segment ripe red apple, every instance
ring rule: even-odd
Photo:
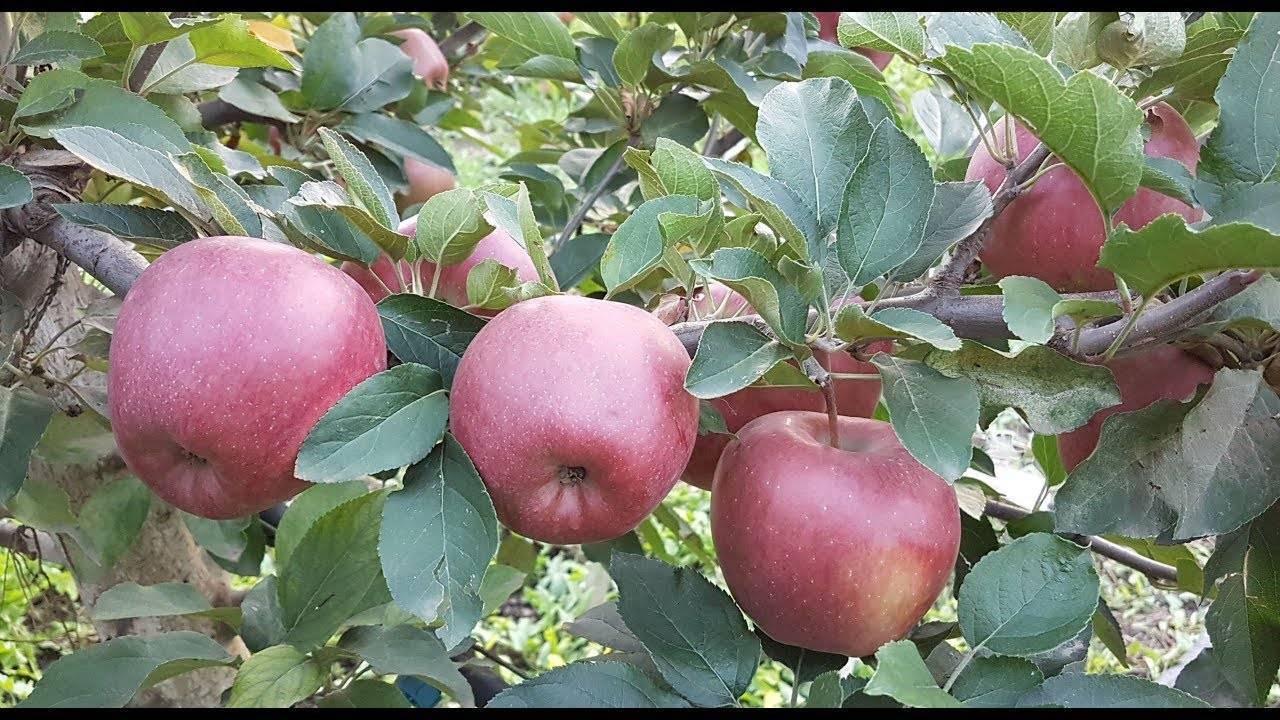
[[[459,263],[442,268],[435,297],[457,307],[469,305],[466,287],[467,275],[474,266],[489,258],[515,270],[521,282],[537,281],[539,276],[527,251],[503,229],[495,228],[493,232],[481,239],[470,256]],[[397,279],[391,259],[382,253],[370,268],[348,261],[342,262],[341,269],[361,286],[376,303],[389,294],[374,276],[374,272],[393,292],[408,292],[411,284],[410,262],[402,260],[394,264],[400,269],[401,279]],[[425,288],[429,288],[436,265],[423,259],[418,263]],[[416,233],[417,215],[400,223],[397,232],[411,237]],[[493,316],[498,311],[483,309],[474,309],[476,315]]]
[[[572,23],[575,17],[575,14],[571,12],[558,12],[557,15],[558,18],[563,24],[568,25]]]
[[[797,388],[762,388],[750,387],[708,402],[723,416],[728,430],[735,433],[750,421],[766,414],[786,410],[804,410],[825,412],[825,402],[821,393]],[[693,453],[682,477],[685,482],[710,491],[716,465],[731,437],[725,434],[709,433],[698,437]],[[880,381],[836,380],[837,407],[841,415],[869,417],[874,411],[880,395]],[[700,316],[706,316],[727,299],[725,317],[740,308],[744,314],[754,312],[744,297],[720,283],[710,283],[710,294],[701,288],[695,298]],[[857,374],[876,374],[877,370],[874,365],[856,360],[846,352],[830,353],[816,351],[815,355],[823,367],[830,371]],[[889,350],[892,343],[884,342],[870,346],[870,351]]]
[[[837,34],[840,12],[813,12],[820,23],[819,38],[835,44],[839,44]],[[854,48],[855,51],[869,58],[878,70],[883,71],[892,59],[893,54],[867,48]]]
[[[1022,275],[1038,277],[1060,291],[1101,291],[1115,288],[1113,273],[1095,266],[1106,238],[1102,215],[1094,199],[1074,171],[1062,164],[1043,174],[1029,191],[1014,201],[998,216],[981,258],[995,276]],[[1151,134],[1143,152],[1152,157],[1172,157],[1185,165],[1195,174],[1200,148],[1187,122],[1171,107],[1161,102],[1146,112]],[[1159,215],[1176,212],[1192,223],[1204,215],[1201,210],[1147,188],[1142,188],[1118,210],[1114,221],[1138,230]],[[1004,179],[1006,169],[980,145],[973,155],[965,178],[969,180],[982,179],[993,193]],[[1019,159],[1032,151],[1039,141],[1019,123],[1015,129]],[[1004,150],[1006,118],[995,124],[997,145]]]
[[[930,607],[950,577],[959,547],[960,521],[955,492],[941,478],[917,462],[903,447],[889,424],[871,419],[841,417],[838,422],[840,448],[830,447],[827,416],[820,412],[786,411],[761,416],[744,426],[719,460],[711,502],[711,530],[726,584],[745,613],[774,640],[812,650],[861,657],[906,634]]]
[[[373,303],[354,281],[315,257],[291,246],[246,237],[216,237],[193,240],[166,252],[144,271],[123,301],[112,343],[109,370],[109,406],[116,442],[129,468],[161,498],[188,513],[221,520],[253,514],[295,495],[308,485],[294,476],[294,464],[301,444],[318,419],[355,385],[385,368],[386,350],[380,319]]]
[[[1212,382],[1214,375],[1213,368],[1192,354],[1170,345],[1164,345],[1144,352],[1114,357],[1107,365],[1114,377],[1122,399],[1121,404],[1098,412],[1084,426],[1058,436],[1059,451],[1065,467],[1070,471],[1091,454],[1097,445],[1104,420],[1118,412],[1130,412],[1146,408],[1161,399],[1183,400],[1195,393],[1198,385]]]
[[[413,60],[413,72],[429,87],[438,90],[444,90],[449,74],[448,63],[436,42],[420,28],[406,28],[392,32],[392,34],[405,40],[398,47]]]
[[[423,202],[437,194],[456,187],[456,179],[453,173],[444,168],[406,156],[404,160],[404,168],[409,187],[408,191],[396,195],[397,210],[401,212],[412,205]]]
[[[558,544],[599,542],[617,537],[637,526],[671,490],[691,453],[698,426],[698,401],[682,387],[691,360],[680,342],[659,320],[638,308],[622,303],[558,294],[526,300],[500,313],[477,334],[466,350],[455,375],[450,397],[452,433],[471,457],[492,498],[500,521],[512,530],[531,539]]]

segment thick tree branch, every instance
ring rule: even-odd
[[[33,240],[51,248],[60,253],[87,272],[118,296],[124,296],[140,274],[147,266],[147,261],[127,244],[113,235],[74,224],[60,216],[27,235]]]
[[[1084,546],[1097,554],[1137,570],[1151,578],[1171,583],[1177,583],[1177,571],[1175,567],[1150,559],[1128,548],[1096,536],[1086,536],[1070,533],[1058,533],[1072,541]],[[985,514],[1006,521],[1018,520],[1029,515],[1030,511],[1017,506],[989,499],[986,504]]]
[[[214,130],[222,126],[237,122],[249,122],[266,125],[272,125],[283,129],[287,124],[280,120],[250,113],[220,99],[216,99],[198,103],[197,108],[201,117],[202,126],[208,130]]]
[[[66,565],[66,557],[57,538],[42,531],[12,522],[2,522],[0,526],[0,547],[54,564]]]

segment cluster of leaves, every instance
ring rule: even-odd
[[[750,386],[815,387],[801,368],[819,345],[854,351],[890,338],[896,350],[871,357],[883,380],[883,410],[908,451],[955,487],[966,515],[955,583],[959,622],[923,627],[860,662],[789,648],[752,633],[731,599],[694,570],[640,557],[637,534],[583,550],[607,567],[620,596],[575,620],[570,631],[612,650],[507,689],[491,705],[732,706],[746,689],[763,653],[789,666],[812,706],[1185,706],[1262,703],[1280,667],[1280,617],[1277,396],[1257,363],[1225,368],[1190,404],[1167,401],[1107,420],[1098,452],[1067,476],[1053,440],[1121,400],[1110,372],[1050,348],[1060,317],[1081,327],[1122,314],[1117,303],[1061,296],[1036,278],[1013,277],[964,292],[999,296],[1012,341],[979,343],[929,312],[878,301],[922,280],[996,211],[985,185],[961,181],[968,157],[1002,113],[1017,119],[1078,175],[1107,215],[1144,186],[1202,205],[1211,218],[1192,227],[1176,215],[1110,233],[1100,261],[1148,303],[1185,294],[1211,272],[1280,266],[1276,126],[1262,110],[1275,93],[1276,14],[1210,13],[1188,26],[1177,13],[843,13],[838,45],[815,39],[817,21],[807,13],[584,13],[570,30],[551,13],[219,15],[173,18],[160,13],[24,14],[7,65],[40,71],[7,83],[5,148],[62,148],[94,171],[80,201],[54,205],[65,220],[131,241],[150,256],[195,237],[224,234],[260,236],[367,266],[380,256],[459,263],[496,225],[526,248],[539,276],[530,283],[493,261],[471,270],[464,309],[409,291],[377,304],[395,366],[359,384],[315,425],[297,458],[296,475],[316,485],[294,499],[274,535],[273,567],[238,608],[216,608],[184,584],[112,587],[92,608],[95,620],[182,614],[210,618],[235,628],[253,655],[241,663],[207,637],[186,631],[113,639],[54,663],[27,703],[122,705],[142,688],[199,666],[237,665],[231,706],[288,706],[323,692],[322,704],[404,705],[404,698],[372,678],[328,689],[332,668],[359,663],[377,675],[421,678],[466,706],[474,700],[456,659],[469,656],[474,628],[534,571],[529,542],[503,533],[472,461],[448,432],[448,390],[462,352],[486,320],[466,311],[569,290],[642,305],[673,289],[690,294],[713,279],[744,295],[761,322],[710,315],[685,383],[692,394],[710,400]],[[1086,550],[1052,533],[1100,534],[1152,557],[1169,558],[1167,546],[1218,535],[1209,563],[1178,562],[1178,585],[1214,600],[1207,623],[1213,644],[1169,688],[1133,677],[1084,675],[1078,662],[1095,632],[1122,661],[1126,653]],[[23,480],[24,459],[62,430],[77,443],[105,435],[97,417],[68,418],[28,387],[0,387],[0,498],[20,521],[69,537],[77,568],[110,568],[140,529],[151,496],[131,477],[105,485],[76,516],[55,490]],[[470,88],[503,88],[513,77],[563,86],[577,102],[564,123],[529,124],[495,180],[438,194],[419,207],[415,236],[397,234],[406,158],[454,171],[453,161],[425,126],[461,133],[483,127]],[[1013,407],[1036,433],[1036,456],[1057,493],[1053,510],[998,529],[982,508],[994,491],[965,474],[985,461],[973,448],[973,430]],[[426,89],[388,32],[407,27],[458,33],[474,24],[486,33],[476,52],[456,61],[454,93]],[[1267,275],[1183,337],[1231,336],[1273,348],[1280,326],[1280,285]],[[1209,134],[1198,171],[1143,157],[1143,100],[1167,99]],[[226,569],[260,575],[268,535],[257,518],[222,522],[186,518],[192,534]],[[858,47],[888,51],[925,72],[933,86],[909,99],[928,153],[904,129],[905,105]],[[110,310],[86,314],[85,372],[101,372],[111,333]],[[7,208],[31,202],[34,189],[19,160],[0,168],[0,197]],[[678,518],[662,508],[637,531],[673,530],[709,565]],[[203,127],[221,105],[237,111],[232,127]],[[87,406],[106,406],[82,387]]]

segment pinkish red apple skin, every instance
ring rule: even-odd
[[[421,161],[413,157],[405,156],[404,161],[404,168],[409,187],[406,192],[396,195],[397,210],[402,212],[411,205],[424,202],[437,194],[455,188],[457,183],[455,175],[447,169]]]
[[[1115,289],[1113,272],[1096,266],[1106,236],[1102,215],[1091,194],[1073,170],[1061,164],[1042,175],[1030,190],[1012,202],[996,220],[981,257],[986,267],[998,277],[1020,275],[1037,277],[1064,293]],[[1172,157],[1188,167],[1194,175],[1200,151],[1190,127],[1174,109],[1162,102],[1147,111],[1151,134],[1143,152],[1151,157]],[[1201,210],[1147,188],[1141,188],[1118,209],[1114,222],[1137,230],[1164,213],[1178,213],[1192,223],[1204,217]],[[966,180],[981,179],[993,193],[1005,177],[1005,168],[980,145],[975,151],[966,174]],[[1039,142],[1030,131],[1018,124],[1015,133],[1019,159],[1030,153]],[[994,127],[998,146],[1004,149],[1005,121],[1003,117]]]
[[[767,414],[747,424],[725,451],[717,470],[711,500],[712,533],[725,580],[736,601],[760,629],[779,642],[819,651],[858,657],[872,654],[882,644],[903,637],[926,612],[948,581],[958,552],[961,522],[954,492],[942,479],[918,463],[901,445],[889,424],[864,418],[839,418],[842,450],[828,446],[827,418],[823,413],[792,411]]]
[[[316,421],[355,385],[386,367],[386,346],[376,306],[353,280],[319,259],[291,246],[245,237],[212,237],[190,241],[165,253],[144,271],[123,302],[113,338],[109,372],[109,408],[117,444],[129,468],[163,500],[191,514],[220,520],[253,514],[289,498],[308,486],[293,474],[298,449]]]
[[[840,12],[813,12],[819,21],[819,38],[834,44],[839,44],[837,32],[839,21]],[[868,48],[859,47],[853,49],[871,60],[878,70],[883,71],[892,60],[893,54]]]
[[[443,90],[449,75],[448,63],[436,42],[429,35],[419,28],[406,28],[390,33],[405,40],[399,48],[413,60],[413,71],[429,87],[439,90]]]
[[[1114,377],[1122,399],[1122,404],[1098,411],[1084,426],[1058,436],[1059,454],[1067,470],[1071,471],[1090,455],[1097,446],[1104,420],[1118,412],[1130,412],[1146,408],[1161,399],[1185,400],[1194,394],[1200,384],[1212,383],[1215,374],[1213,368],[1193,355],[1173,346],[1165,345],[1140,353],[1117,356],[1107,364]]]
[[[470,343],[456,371],[450,398],[452,432],[473,461],[492,498],[500,521],[513,531],[536,540],[558,544],[598,542],[618,537],[637,526],[672,489],[691,453],[698,425],[698,402],[682,386],[691,360],[680,342],[660,321],[638,308],[621,303],[560,294],[531,299],[508,308],[487,324]],[[561,468],[581,468],[586,476],[576,483],[568,476],[563,484]]]
[[[469,257],[457,264],[445,266],[441,273],[435,297],[456,307],[462,307],[468,304],[466,285],[467,276],[472,268],[486,259],[492,259],[515,270],[520,281],[527,282],[540,280],[537,271],[526,250],[504,230],[496,228],[493,232],[481,239]],[[392,291],[400,292],[402,287],[396,276],[389,256],[382,253],[370,268],[345,260],[341,266],[342,271],[353,278],[369,295],[375,303],[386,297],[388,293],[373,276],[375,272]],[[436,265],[424,260],[419,262],[424,288],[429,287]],[[401,272],[403,291],[408,292],[411,281],[410,264],[403,260],[396,263]],[[402,222],[397,231],[411,237],[416,233],[417,215]],[[474,309],[474,314],[488,316],[496,314],[494,310]]]

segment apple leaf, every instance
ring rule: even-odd
[[[840,310],[836,318],[836,333],[842,340],[851,341],[872,337],[912,338],[924,341],[937,348],[944,350],[959,350],[963,345],[952,329],[927,313],[908,308],[883,308],[868,316],[860,305],[851,303]]]
[[[177,582],[171,582],[148,586],[139,585],[132,582],[125,582],[113,586],[105,591],[95,600],[90,615],[93,620],[97,622],[146,617],[194,615],[229,621],[234,627],[239,624],[240,608],[213,608],[209,601],[195,588],[188,584]]]
[[[802,79],[830,77],[840,78],[851,84],[860,96],[873,97],[886,104],[892,104],[894,96],[886,84],[882,74],[869,59],[859,53],[844,49],[825,49],[819,50],[811,50],[802,70]]]
[[[678,695],[659,687],[640,670],[630,664],[619,662],[589,662],[581,661],[543,673],[502,691],[487,704],[486,708],[678,708],[689,707],[689,703]]]
[[[884,645],[875,652],[876,671],[861,692],[869,695],[890,697],[908,707],[949,708],[960,707],[962,703],[938,687],[915,646],[910,640],[898,640]]]
[[[749,323],[740,321],[723,321],[712,323],[706,327],[686,377],[685,387],[693,396],[703,399],[721,397],[745,388],[778,363],[795,357],[788,348],[761,332]]]
[[[1187,36],[1184,50],[1179,57],[1154,69],[1150,76],[1141,81],[1134,93],[1134,97],[1151,97],[1169,88],[1170,97],[1185,100],[1210,100],[1227,67],[1238,42],[1243,33],[1240,29],[1229,27],[1212,27],[1192,32]]]
[[[1190,170],[1175,158],[1147,156],[1144,160],[1143,174],[1139,184],[1143,187],[1149,188],[1193,206],[1197,204],[1193,188],[1195,180]]]
[[[284,105],[275,91],[261,83],[253,81],[238,73],[236,78],[219,89],[218,98],[229,104],[252,114],[275,119],[288,123],[300,122],[300,117],[290,112]],[[341,128],[346,133],[348,128]],[[347,133],[355,137],[352,132]]]
[[[667,138],[658,138],[650,158],[651,165],[664,194],[693,196],[702,201],[712,200],[719,197],[719,186],[713,173],[708,169],[701,156],[688,148]],[[633,148],[627,148],[626,152],[635,154],[642,153]]]
[[[1059,71],[1046,59],[1026,49],[1005,45],[978,43],[967,49],[951,46],[943,56],[928,61],[976,93],[993,99],[1027,126],[1058,157],[1081,177],[1107,213],[1115,210],[1137,190],[1142,173],[1143,144],[1140,129],[1144,116],[1133,101],[1104,78],[1089,72],[1079,72],[1064,80]]]
[[[1038,687],[1045,678],[1038,667],[1026,659],[1018,657],[989,656],[975,658],[957,677],[951,688],[952,695],[966,707],[1005,708],[1017,707],[1019,698]]]
[[[64,148],[100,171],[157,192],[173,206],[187,210],[204,221],[212,218],[211,212],[197,198],[194,187],[172,163],[172,156],[138,143],[105,127],[55,127],[50,133]]]
[[[761,254],[746,248],[722,248],[714,252],[710,260],[695,260],[689,264],[701,275],[718,280],[747,298],[750,305],[755,308],[781,341],[796,350],[805,345],[805,324],[807,320],[808,303],[795,287],[784,280]]]
[[[486,569],[498,546],[498,525],[492,501],[469,457],[451,434],[428,457],[411,467],[405,475],[403,489],[390,495],[384,512],[378,547],[384,573],[396,605],[427,622],[444,621],[444,627],[437,631],[446,646],[452,647],[469,634],[480,617],[482,603],[478,593]]]
[[[1036,434],[1032,440],[1032,447],[1033,455],[1045,476],[1046,482],[1052,487],[1059,485],[1066,479],[1067,473],[1059,452],[1057,437],[1053,435],[1046,435]]]
[[[527,185],[521,181],[514,198],[507,198],[495,193],[485,192],[483,198],[490,215],[497,227],[502,229],[522,246],[532,261],[542,283],[549,291],[558,292],[560,287],[546,253],[543,236],[533,210]]]
[[[978,386],[968,378],[951,378],[919,361],[879,353],[871,359],[881,373],[884,402],[887,407],[894,430],[906,449],[922,464],[949,482],[958,478],[968,469],[972,453],[972,438],[977,426],[980,408]]]
[[[763,631],[757,628],[755,633],[761,641],[763,650],[768,657],[785,665],[792,670],[795,683],[807,682],[830,672],[838,671],[848,663],[847,656],[820,652],[780,643],[767,636]]]
[[[327,668],[290,645],[275,645],[254,653],[240,666],[230,692],[226,707],[253,708],[288,708],[317,692],[321,687],[327,675]]]
[[[845,47],[865,47],[888,52],[900,52],[910,58],[924,58],[926,40],[925,29],[918,12],[842,12],[837,29],[839,43]]]
[[[1242,575],[1231,575],[1219,585],[1217,596],[1206,614],[1205,624],[1214,648],[1218,652],[1223,675],[1233,688],[1247,698],[1251,705],[1259,706],[1263,705],[1280,669],[1280,619],[1271,617],[1256,597],[1264,588],[1255,586],[1254,578],[1247,572]],[[1273,584],[1269,589],[1274,597],[1277,591]]]
[[[76,224],[109,233],[123,239],[166,248],[170,248],[197,237],[197,233],[190,223],[177,212],[132,205],[97,203],[64,203],[51,205],[62,217]]]
[[[31,201],[34,195],[30,181],[24,174],[7,164],[0,164],[0,209],[18,207]]]
[[[361,207],[380,224],[388,228],[396,227],[395,205],[390,192],[366,156],[358,149],[335,131],[322,126],[318,131],[324,146],[340,175],[346,183],[349,194]]]
[[[1254,185],[1280,179],[1280,125],[1275,122],[1274,104],[1276,95],[1280,90],[1280,80],[1273,68],[1280,49],[1280,16],[1275,13],[1258,13],[1253,19],[1235,51],[1213,96],[1220,109],[1219,119],[1205,146],[1199,167],[1199,175],[1219,185]]]
[[[1104,421],[1098,447],[1069,476],[1055,497],[1056,529],[1090,535],[1114,533],[1133,538],[1160,538],[1178,541],[1229,532],[1252,520],[1280,497],[1280,486],[1273,482],[1274,469],[1280,465],[1280,427],[1274,419],[1280,411],[1280,401],[1258,371],[1221,369],[1199,402],[1184,404],[1165,399],[1139,411],[1115,414]]]
[[[23,387],[9,388],[0,386],[0,503],[7,503],[21,488],[26,477],[30,454],[36,447],[53,417],[56,407],[50,399]]]
[[[577,57],[573,39],[565,26],[553,12],[475,12],[466,14],[472,20],[483,26],[495,35],[505,39],[535,55],[550,55],[576,61]]]
[[[945,12],[934,14],[927,28],[927,38],[930,50],[935,54],[941,54],[948,45],[968,49],[978,43],[997,43],[1032,50],[1031,45],[1018,31],[1004,23],[996,14],[985,12]]]
[[[1206,647],[1193,660],[1181,669],[1174,684],[1175,688],[1206,701],[1215,707],[1245,707],[1251,704],[1248,697],[1235,688],[1227,679],[1222,656],[1211,647]]]
[[[334,508],[369,492],[368,488],[361,479],[345,482],[313,485],[292,499],[277,526],[274,545],[276,567],[287,566],[293,551],[314,523]]]
[[[1146,297],[1152,296],[1165,286],[1186,277],[1207,272],[1243,268],[1280,269],[1280,236],[1252,224],[1236,222],[1218,225],[1198,231],[1189,228],[1181,215],[1165,214],[1136,232],[1122,225],[1114,230],[1101,251],[1098,265],[1112,270],[1123,277],[1132,289]]]
[[[195,151],[171,159],[174,165],[195,191],[197,196],[212,213],[213,218],[226,234],[256,237],[262,235],[262,219],[258,214],[258,209],[241,187],[224,174],[213,171],[207,161],[211,157],[201,148],[193,146]]]
[[[643,643],[629,630],[619,614],[616,602],[607,602],[592,608],[565,625],[565,630],[571,634],[591,641],[612,650],[628,653],[646,653]]]
[[[1055,329],[1053,312],[1057,303],[1062,300],[1061,296],[1046,283],[1038,278],[1014,275],[1003,278],[998,283],[1004,298],[1002,316],[1012,332],[1018,337],[1029,342],[1044,344],[1052,337]]]
[[[87,545],[86,552],[97,557],[94,561],[96,568],[79,568],[82,574],[109,569],[128,552],[141,532],[148,516],[152,500],[152,492],[134,476],[123,476],[99,486],[80,509],[80,530]]]
[[[760,214],[792,254],[803,260],[809,260],[811,249],[815,249],[825,242],[825,236],[818,235],[818,219],[812,207],[790,187],[779,180],[760,173],[746,165],[712,158],[705,158],[707,165],[721,182],[746,198],[750,207]]]
[[[356,709],[406,709],[418,707],[432,707],[439,698],[439,691],[419,681],[413,684],[429,695],[430,700],[415,696],[415,704],[411,704],[405,693],[412,692],[407,686],[416,679],[411,676],[407,676],[402,679],[398,677],[395,685],[374,679],[358,679],[343,689],[324,696],[317,701],[318,708]]]
[[[960,591],[957,613],[963,636],[972,648],[982,647],[1001,655],[1029,656],[1052,649],[1071,639],[1087,625],[1097,606],[1099,594],[1099,580],[1089,552],[1073,543],[1048,533],[1030,533],[985,556],[972,567]]]
[[[621,81],[631,85],[641,85],[650,69],[654,68],[654,55],[670,48],[674,40],[674,30],[663,25],[651,22],[647,22],[627,32],[618,43],[612,57],[613,64]]]
[[[991,194],[981,181],[936,183],[933,198],[919,249],[906,261],[887,273],[891,279],[909,280],[920,277],[956,242],[970,235],[992,214]]]
[[[1078,673],[1065,673],[1049,678],[1036,690],[1024,696],[1019,702],[1018,707],[1101,708],[1116,709],[1194,708],[1209,708],[1208,704],[1183,692],[1138,677],[1112,674],[1088,674]]]
[[[22,127],[28,134],[43,138],[51,137],[55,129],[79,128],[118,135],[130,142],[160,153],[180,154],[189,150],[190,145],[181,128],[156,105],[108,81],[89,77],[77,71],[66,69],[59,69],[35,75],[20,100],[14,117],[32,117]],[[111,149],[105,148],[94,156],[107,155]]]
[[[171,18],[164,12],[119,12],[118,16],[120,28],[124,35],[137,47],[143,46],[174,39],[190,32],[196,28],[220,22],[218,18],[197,18],[193,17]]]
[[[450,386],[460,359],[468,344],[485,324],[484,319],[453,307],[441,301],[407,293],[390,295],[378,303],[378,311],[381,318],[388,348],[401,362],[422,364],[439,372],[446,386]]]
[[[278,578],[275,574],[264,577],[248,591],[241,604],[242,618],[240,635],[246,646],[253,653],[268,647],[282,643],[286,634],[283,624],[283,612],[279,604],[278,589]],[[319,486],[329,488],[336,486]]]
[[[646,277],[650,271],[658,266],[668,245],[663,236],[658,216],[663,212],[695,213],[698,209],[698,198],[685,195],[669,195],[645,201],[620,225],[610,239],[600,260],[600,273],[610,296],[632,287]]]
[[[354,387],[320,418],[302,443],[295,465],[297,478],[315,483],[336,483],[411,464],[425,457],[443,436],[448,417],[448,399],[438,372],[426,366],[414,363],[404,363],[369,377]]]
[[[333,181],[308,181],[302,183],[296,194],[287,199],[286,207],[295,207],[296,216],[290,217],[288,209],[280,213],[289,218],[292,224],[301,226],[308,238],[327,251],[336,251],[337,256],[356,261],[366,265],[372,263],[383,250],[394,260],[404,257],[408,239],[384,224],[364,209],[352,203],[344,191]]]
[[[411,122],[376,112],[369,112],[347,117],[337,126],[337,130],[362,142],[374,144],[398,154],[440,167],[456,174],[456,169],[450,155],[436,139],[420,126]]]
[[[747,689],[759,663],[761,652],[760,642],[748,629],[740,611],[727,594],[690,567],[674,568],[646,557],[614,551],[609,570],[619,589],[618,611],[626,625],[647,648],[665,680],[678,692],[695,705],[707,707],[734,705]]]
[[[819,265],[826,253],[826,236],[835,228],[849,181],[866,156],[873,130],[863,111],[853,86],[839,78],[820,78],[794,83],[781,83],[766,94],[760,105],[757,123],[757,137],[768,158],[771,177],[784,183],[803,199],[817,216],[817,231],[813,237],[821,241],[808,248],[808,258]]]
[[[229,664],[232,659],[221,645],[201,633],[190,631],[172,631],[138,636],[122,636],[91,645],[56,660],[44,669],[42,678],[27,698],[17,706],[24,708],[89,707],[124,707],[136,693],[161,680],[195,669]]]
[[[304,651],[323,645],[346,619],[375,603],[365,604],[370,592],[384,596],[386,585],[379,566],[377,540],[386,492],[372,492],[342,503],[325,513],[307,529],[278,575],[278,599],[286,642]]]
[[[354,627],[344,632],[337,647],[359,654],[379,675],[401,675],[414,676],[449,694],[464,707],[474,707],[474,699],[471,687],[450,658],[448,651],[437,637],[429,632],[408,624],[400,624],[393,627],[373,626]]]
[[[823,673],[814,679],[807,694],[804,707],[809,708],[840,708],[847,696],[847,689],[841,679],[837,668]]]
[[[869,140],[867,154],[852,175],[843,198],[836,229],[836,250],[841,265],[855,286],[861,286],[911,260],[921,249],[935,190],[932,169],[918,146],[891,121],[883,119],[876,123]]]

